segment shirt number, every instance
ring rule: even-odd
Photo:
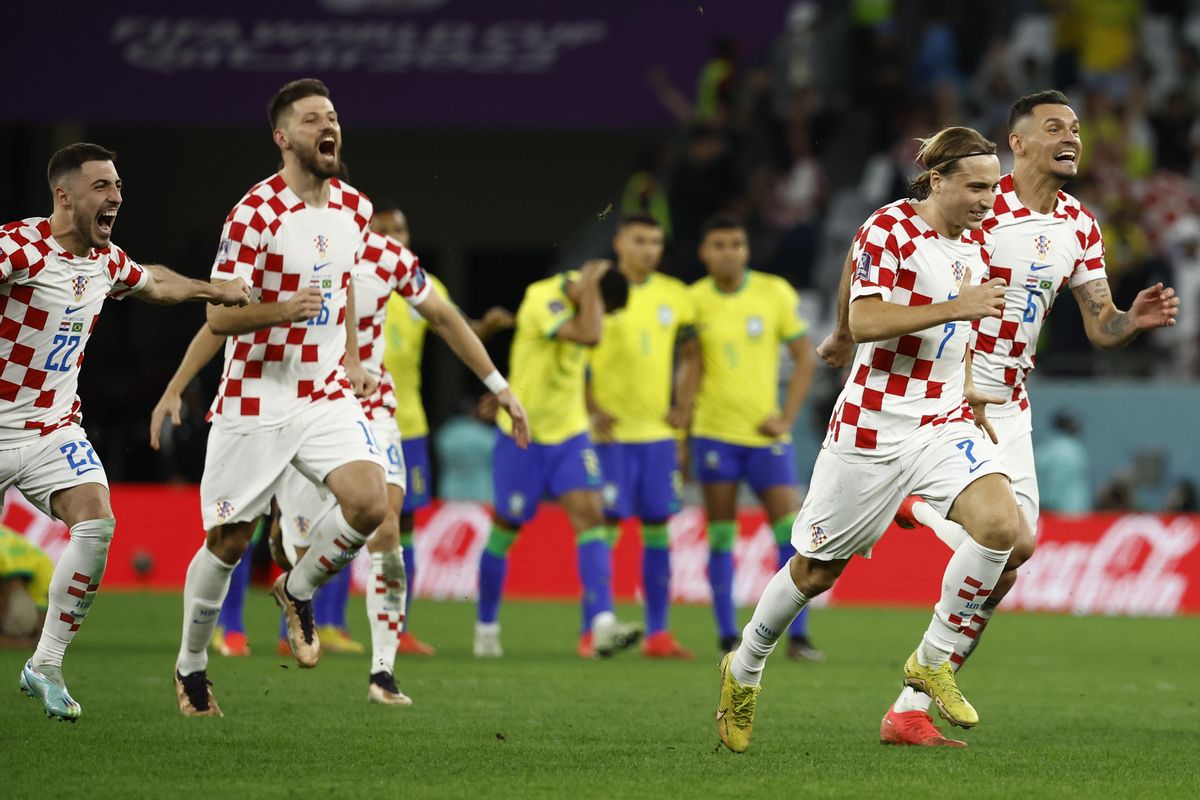
[[[84,474],[102,468],[90,444],[85,440],[76,442],[68,442],[60,447],[60,452],[64,454],[69,468],[75,470],[76,477]]]
[[[56,334],[53,338],[54,348],[47,358],[44,369],[48,371],[68,371],[72,365],[72,356],[82,340],[79,335]]]

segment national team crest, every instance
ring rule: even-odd
[[[233,515],[234,511],[234,507],[232,503],[227,500],[221,500],[216,503],[215,508],[218,519],[224,521]]]
[[[525,496],[519,492],[514,492],[509,496],[508,503],[509,513],[515,516],[520,516],[524,511],[526,504]]]
[[[1045,235],[1039,234],[1034,241],[1037,252],[1040,256],[1045,257],[1049,251],[1051,242]]]
[[[961,261],[957,260],[952,263],[952,270],[956,286],[960,287],[964,277],[966,268],[964,264]]]
[[[810,549],[815,551],[828,541],[828,536],[821,526],[815,524],[810,527]]]
[[[765,326],[762,317],[755,315],[748,318],[746,325],[747,334],[752,338],[758,338],[763,334]]]
[[[297,516],[295,519],[297,530],[301,536],[307,536],[310,528],[311,522],[309,518],[302,516]]]
[[[322,258],[326,257],[329,244],[329,240],[323,235],[318,234],[315,239],[314,243],[318,252],[320,257]]]
[[[71,280],[70,284],[76,303],[81,301],[89,283],[89,278],[84,275],[76,275]]]
[[[665,327],[670,326],[674,319],[674,313],[672,309],[669,305],[663,304],[658,306],[657,313],[658,319],[661,325]]]

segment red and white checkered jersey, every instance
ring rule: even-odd
[[[342,365],[346,343],[345,319],[347,290],[354,265],[362,249],[372,207],[366,196],[337,179],[331,180],[328,204],[322,208],[309,207],[289,187],[279,173],[251,188],[228,215],[212,273],[214,279],[242,278],[251,286],[252,302],[286,302],[302,287],[317,287],[325,296],[320,315],[304,322],[290,323],[227,338],[223,375],[209,415],[214,424],[232,432],[247,432],[280,426],[311,403],[354,396]]]
[[[920,433],[950,422],[974,422],[964,398],[965,372],[964,359],[972,330],[969,322],[949,322],[917,332],[858,346],[850,375],[835,407],[824,446],[838,453],[884,458],[893,456]],[[945,239],[920,218],[910,200],[901,200],[875,211],[857,232],[852,253],[856,264],[851,287],[851,303],[862,297],[877,296],[892,304],[914,306],[945,302],[956,297],[968,268],[974,285],[980,282],[990,262],[991,240],[981,231],[966,231],[957,239]]]
[[[428,298],[432,287],[416,256],[395,239],[367,231],[362,252],[354,268],[353,280],[358,328],[359,355],[364,371],[378,381],[377,390],[361,401],[368,420],[393,419],[397,406],[391,376],[383,366],[384,343],[383,328],[388,300],[393,292],[397,293],[412,306],[418,306]]]
[[[976,389],[1007,399],[1004,405],[988,406],[990,416],[1010,416],[1029,407],[1025,381],[1035,364],[1035,350],[1041,328],[1057,296],[1067,286],[1074,288],[1090,281],[1106,278],[1103,241],[1098,221],[1073,197],[1060,191],[1052,214],[1039,214],[1020,204],[1011,174],[1002,177],[993,208],[982,225],[995,243],[989,277],[1004,279],[1007,284],[1003,316],[975,321],[973,372]]]
[[[52,237],[48,218],[30,218],[0,227],[0,448],[15,447],[80,419],[80,404],[77,394],[78,373],[89,340],[106,297],[119,298],[144,288],[150,275],[114,244],[80,258],[65,249]]]

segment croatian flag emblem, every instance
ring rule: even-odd
[[[75,275],[71,281],[71,288],[76,302],[81,301],[89,282],[89,277],[82,275]]]

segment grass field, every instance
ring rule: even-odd
[[[471,657],[472,605],[417,603],[415,631],[441,648],[435,659],[398,659],[398,683],[416,702],[410,709],[366,704],[366,657],[326,656],[316,671],[303,671],[273,653],[275,612],[261,591],[248,598],[247,616],[254,657],[234,660],[213,656],[209,670],[225,719],[184,719],[177,713],[170,676],[181,622],[177,595],[103,593],[68,657],[67,677],[85,715],[76,725],[52,722],[15,688],[23,654],[0,652],[0,797],[89,797],[479,797],[946,797],[1159,798],[1200,796],[1200,621],[1189,619],[1111,619],[1016,615],[997,619],[961,684],[983,717],[964,750],[881,747],[877,742],[878,721],[899,687],[900,668],[928,619],[926,611],[826,610],[813,615],[813,635],[830,656],[826,664],[794,664],[776,653],[766,670],[753,747],[740,757],[718,747],[713,719],[717,689],[713,631],[706,608],[677,608],[673,619],[681,640],[700,654],[695,662],[648,662],[631,653],[607,662],[582,662],[572,654],[577,610],[572,604],[509,603],[504,610],[504,660],[479,663]],[[353,599],[352,630],[366,641],[362,600]]]

